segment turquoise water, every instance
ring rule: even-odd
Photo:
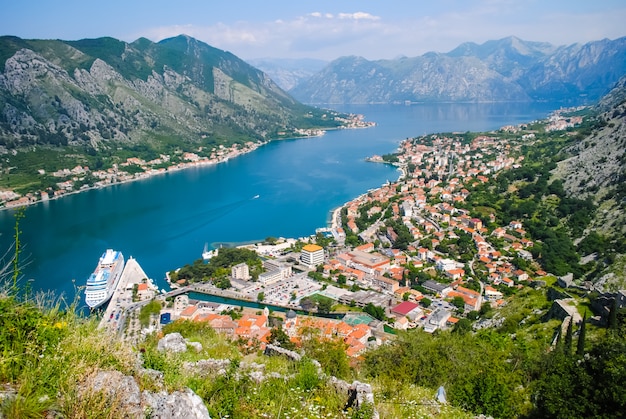
[[[405,106],[379,105],[344,106],[337,110],[364,114],[368,120],[377,122],[378,126],[367,129],[331,131],[322,137],[273,142],[253,152],[215,166],[198,168],[156,176],[149,179],[82,193],[28,207],[25,218],[21,223],[25,280],[31,280],[33,290],[51,290],[73,299],[76,288],[83,285],[104,249],[113,248],[137,259],[147,274],[163,287],[165,272],[200,258],[205,242],[213,246],[262,240],[267,237],[301,237],[313,234],[316,228],[325,227],[330,211],[366,191],[398,177],[398,172],[391,166],[365,162],[367,156],[393,152],[402,139],[433,132],[487,130],[543,117],[560,105],[547,103],[538,104],[516,103],[512,104],[438,104]],[[5,249],[12,243],[14,221],[12,211],[0,211],[0,248]]]

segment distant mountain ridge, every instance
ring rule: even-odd
[[[423,102],[431,101],[451,102],[535,101],[596,100],[606,93],[617,80],[626,73],[626,37],[558,47],[547,43],[525,41],[515,37],[508,38],[477,44],[471,42],[462,44],[448,53],[429,52],[418,57],[371,61],[355,56],[337,58],[318,73],[288,91],[296,98],[305,103],[346,104]]]
[[[155,43],[144,38],[128,43],[111,38],[86,39],[75,41],[49,40],[26,40],[10,36],[0,37],[0,145],[6,149],[28,145],[44,144],[59,145],[83,145],[97,149],[111,142],[136,144],[146,142],[152,146],[174,141],[207,146],[236,142],[269,140],[281,133],[286,136],[300,128],[336,126],[335,121],[323,119],[319,110],[301,104],[280,88],[264,73],[228,52],[217,49],[188,36],[182,35]]]
[[[273,81],[277,83],[286,92],[324,68],[329,63],[328,61],[313,59],[290,59],[268,58],[247,60],[248,63],[259,69],[271,77]]]

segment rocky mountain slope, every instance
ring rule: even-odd
[[[332,62],[321,71],[289,91],[293,96],[306,103],[393,103],[435,101],[518,101],[541,100],[596,100],[610,89],[611,85],[626,73],[626,38],[591,42],[583,45],[577,44],[557,47],[547,43],[529,42],[512,37],[488,42],[481,45],[470,43],[463,44],[448,53],[428,53],[418,57],[371,61],[358,57],[342,57]]]
[[[156,43],[143,38],[129,44],[112,38],[87,39],[76,41],[44,40],[27,40],[6,36],[0,38],[0,146],[5,150],[26,145],[83,145],[97,150],[109,142],[123,143],[147,143],[157,148],[166,142],[183,142],[206,145],[269,139],[281,132],[286,133],[313,126],[335,126],[335,123],[316,118],[321,111],[301,105],[282,90],[266,75],[233,55],[183,35]]]
[[[609,269],[605,270],[601,281],[609,289],[624,287],[623,279],[626,275],[626,249],[624,245],[626,239],[626,77],[623,77],[611,91],[594,108],[593,127],[580,133],[574,139],[562,152],[565,157],[553,172],[553,178],[562,180],[564,189],[572,196],[591,200],[599,207],[585,233],[585,237],[594,237],[596,247],[614,252],[618,256],[610,258]]]

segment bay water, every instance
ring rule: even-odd
[[[407,138],[436,132],[493,130],[505,125],[522,123],[545,117],[551,111],[560,107],[559,103],[499,103],[493,104],[353,105],[335,106],[338,111],[363,114],[366,120],[376,122],[377,126],[364,129],[330,131],[321,137],[274,141],[252,152],[219,164],[158,175],[147,179],[84,192],[27,207],[20,224],[24,281],[35,291],[52,291],[71,300],[84,284],[104,250],[111,247],[137,259],[149,277],[163,288],[165,272],[199,259],[206,243],[210,248],[259,241],[269,237],[304,237],[314,234],[316,228],[325,227],[332,210],[366,191],[398,178],[399,172],[389,165],[366,162],[366,157],[394,152],[401,141]],[[0,249],[7,249],[13,241],[15,220],[13,210],[0,211]]]

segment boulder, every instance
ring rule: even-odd
[[[210,419],[210,415],[201,398],[190,389],[188,388],[183,391],[178,391],[168,394],[165,392],[153,393],[146,391],[143,392],[142,396],[148,417],[155,419]]]
[[[181,334],[176,332],[168,334],[159,340],[157,348],[159,351],[172,352],[176,353],[181,352],[185,352],[187,349],[187,345],[186,341]]]

